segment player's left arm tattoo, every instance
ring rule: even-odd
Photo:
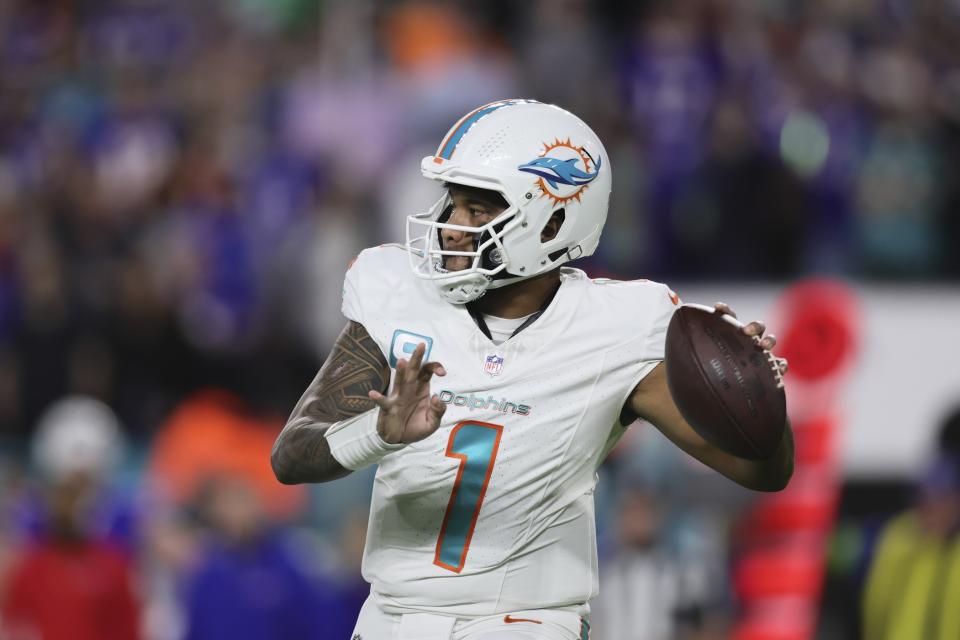
[[[371,389],[384,392],[389,384],[390,369],[379,347],[360,323],[350,322],[338,338],[328,358],[297,404],[273,447],[271,465],[278,480],[285,484],[329,481],[348,475],[350,471],[339,464],[330,451],[325,434],[330,425],[373,409],[376,405],[367,395]]]

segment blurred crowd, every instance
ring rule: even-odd
[[[419,164],[458,116],[483,103],[506,97],[528,97],[565,106],[591,124],[605,142],[615,175],[611,212],[599,252],[581,265],[595,275],[668,280],[786,280],[813,273],[902,281],[960,279],[960,50],[960,7],[946,0],[691,0],[687,2],[427,0],[14,0],[0,3],[0,443],[6,452],[0,569],[11,566],[23,541],[46,531],[76,538],[71,516],[101,486],[138,487],[117,504],[116,524],[139,522],[138,510],[165,514],[144,533],[123,535],[121,561],[149,567],[150,613],[169,605],[171,623],[140,624],[158,638],[255,637],[202,632],[205,616],[218,616],[220,583],[245,588],[234,575],[270,562],[279,583],[302,584],[307,603],[338,562],[312,573],[286,555],[293,544],[270,527],[303,520],[327,523],[317,544],[356,574],[356,515],[330,494],[274,495],[264,482],[264,451],[344,323],[338,309],[343,269],[363,246],[403,239],[403,218],[432,204],[438,187],[419,176]],[[38,442],[65,403],[89,422],[104,422],[134,445],[104,479],[43,473]],[[651,537],[634,520],[653,509],[643,494],[610,497],[624,520],[622,536],[642,548]],[[677,599],[723,608],[708,588]],[[212,456],[188,437],[195,425],[212,426],[199,441],[228,456]],[[31,504],[60,524],[36,527],[23,509]],[[333,581],[348,592],[330,606],[349,613],[356,584]],[[230,553],[260,539],[261,561]],[[346,492],[365,511],[364,483]],[[122,603],[130,590],[118,576],[114,596]],[[231,450],[238,429],[249,443]],[[97,562],[118,566],[106,551]]]

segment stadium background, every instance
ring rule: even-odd
[[[434,202],[439,188],[419,176],[418,166],[457,117],[476,106],[502,97],[529,97],[566,106],[590,123],[605,142],[615,171],[609,222],[597,254],[577,265],[596,276],[665,280],[688,302],[728,301],[744,317],[776,318],[789,287],[811,276],[832,278],[855,300],[858,356],[836,385],[838,518],[823,550],[825,595],[813,614],[817,638],[856,637],[858,593],[878,525],[912,500],[914,483],[928,468],[941,420],[959,403],[960,251],[960,8],[946,0],[595,2],[567,0],[465,2],[289,0],[14,0],[0,4],[0,487],[0,586],[29,541],[43,535],[47,495],[80,470],[96,475],[96,508],[87,512],[91,535],[121,544],[136,574],[145,638],[257,637],[252,621],[224,636],[225,605],[209,595],[218,577],[200,570],[230,551],[228,541],[269,523],[303,569],[302,603],[329,627],[319,637],[346,637],[364,592],[357,575],[371,474],[357,474],[332,486],[281,488],[270,479],[267,455],[273,438],[343,325],[339,304],[341,276],[349,259],[365,246],[403,239],[403,217]],[[753,498],[684,461],[647,428],[638,427],[602,473],[598,520],[603,558],[616,558],[629,531],[640,538],[656,512],[665,557],[703,569],[695,601],[702,638],[731,634],[742,608],[730,584],[736,525]]]

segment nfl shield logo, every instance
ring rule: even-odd
[[[499,375],[502,371],[504,360],[504,358],[496,355],[488,355],[485,360],[484,367],[484,372],[492,376]]]

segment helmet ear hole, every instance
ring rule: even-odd
[[[561,208],[554,211],[541,230],[541,244],[545,244],[557,237],[565,221],[565,209]]]

